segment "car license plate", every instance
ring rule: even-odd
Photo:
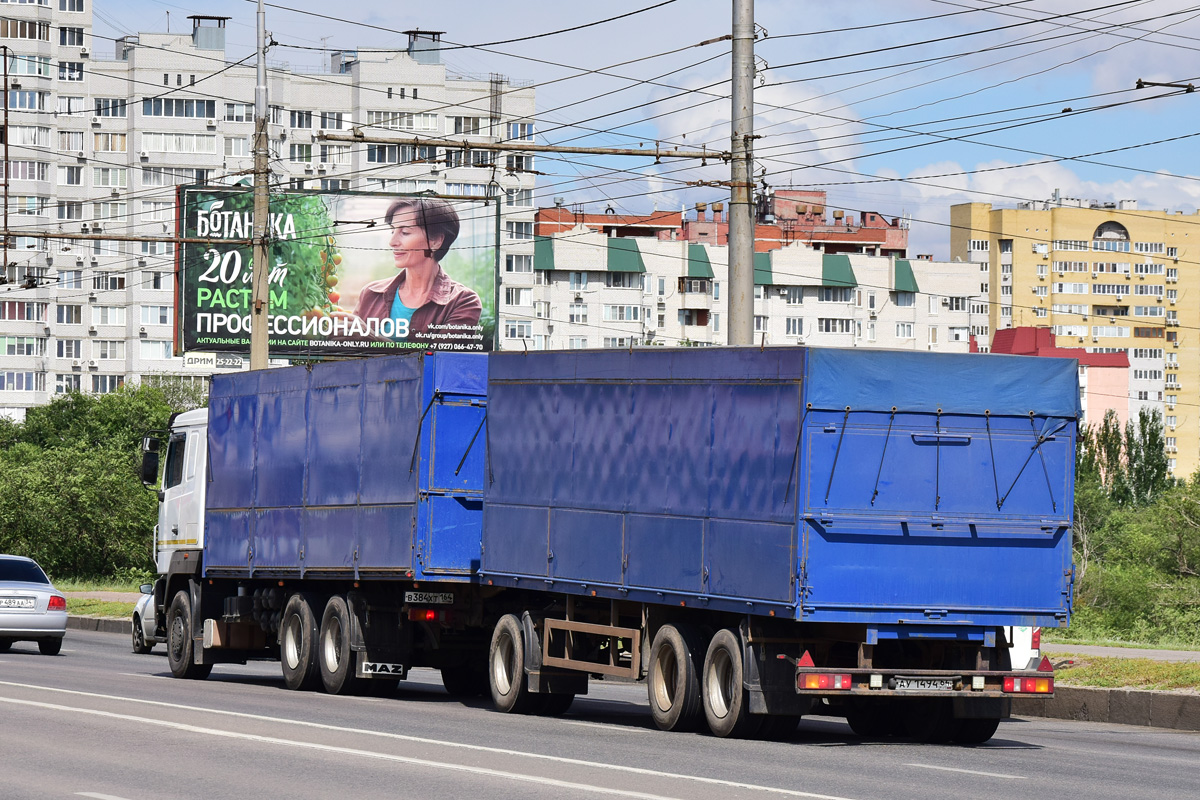
[[[896,678],[896,690],[939,691],[949,691],[953,690],[955,681],[953,678],[937,678],[933,679],[911,678]]]
[[[405,592],[405,602],[425,605],[442,604],[453,604],[454,598],[453,593]]]
[[[28,609],[30,610],[35,608],[35,599],[26,597],[0,597],[0,608],[17,609]]]

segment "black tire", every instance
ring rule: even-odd
[[[316,656],[319,629],[309,596],[296,592],[288,600],[283,611],[280,630],[280,659],[285,685],[292,690],[312,690],[321,686],[321,675]]]
[[[542,694],[534,695],[536,702],[536,708],[535,713],[542,716],[556,717],[565,714],[571,706],[575,698],[575,694],[569,693],[565,694]]]
[[[769,715],[762,718],[756,738],[766,741],[776,741],[781,742],[790,741],[794,735],[801,719],[801,715]]]
[[[934,744],[947,742],[956,734],[958,721],[953,716],[953,707],[950,699],[932,698],[924,698],[910,701],[903,710],[905,728],[908,736],[917,742]]]
[[[149,654],[153,649],[153,644],[147,644],[142,626],[142,621],[140,617],[135,615],[132,621],[132,652],[136,654]]]
[[[173,598],[167,612],[167,656],[172,675],[177,678],[188,679],[205,679],[212,670],[212,665],[198,665],[194,663],[194,642],[191,634],[192,626],[192,612],[190,596],[187,590],[180,590]]]
[[[703,718],[703,707],[700,692],[699,668],[703,662],[699,635],[693,628],[668,624],[659,629],[652,642],[647,679],[647,692],[653,719],[658,728],[665,731],[689,732],[697,730]]]
[[[11,647],[13,643],[13,639],[4,638],[0,638],[0,653],[7,652]]]
[[[846,710],[846,720],[853,732],[859,737],[873,739],[884,738],[895,734],[903,728],[902,721],[898,722],[893,705],[883,700],[852,701]]]
[[[363,681],[356,676],[355,655],[351,648],[351,624],[349,608],[344,597],[335,595],[327,602],[321,619],[317,657],[321,681],[328,693],[340,695],[356,693],[360,688]]]
[[[995,735],[1001,720],[997,718],[972,718],[957,720],[956,730],[952,738],[956,742],[962,744],[981,744],[987,742]]]
[[[711,732],[720,738],[744,738],[753,736],[763,718],[749,714],[749,697],[744,685],[741,643],[737,633],[729,629],[722,629],[715,634],[710,643],[705,657],[701,681],[701,691],[705,717]]]
[[[43,639],[38,640],[39,651],[42,655],[51,656],[58,655],[61,650],[63,637],[55,637],[57,638]]]
[[[497,623],[490,642],[488,661],[488,681],[494,707],[503,713],[535,713],[538,709],[537,696],[529,691],[525,672],[523,632],[520,621],[515,615],[506,614]]]
[[[463,663],[442,667],[440,671],[443,685],[448,693],[452,696],[464,698],[480,697],[487,694],[489,690],[487,663],[480,654],[478,662]]]

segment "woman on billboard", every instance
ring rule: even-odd
[[[403,197],[392,202],[385,213],[384,220],[391,229],[390,245],[398,275],[365,285],[361,291],[353,314],[364,320],[393,319],[396,333],[394,340],[418,341],[434,339],[429,333],[443,326],[478,325],[483,307],[477,292],[449,278],[439,263],[460,233],[460,220],[452,205],[441,198]]]

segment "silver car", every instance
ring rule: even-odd
[[[56,590],[37,563],[26,557],[11,555],[0,555],[0,652],[8,651],[13,643],[19,641],[35,641],[43,655],[57,655],[60,651],[67,624],[66,600],[63,594]]]
[[[132,648],[134,653],[143,654],[151,652],[155,644],[165,640],[157,635],[156,624],[156,607],[152,584],[144,584],[140,586],[141,595],[134,609],[132,621]]]

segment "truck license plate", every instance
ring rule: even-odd
[[[454,598],[453,593],[405,592],[405,602],[425,605],[440,604],[453,604]]]
[[[0,608],[21,609],[33,609],[35,606],[35,599],[23,597],[0,597]]]
[[[950,678],[924,679],[916,678],[896,678],[896,690],[942,691],[949,691],[953,690],[954,684],[954,679]]]

